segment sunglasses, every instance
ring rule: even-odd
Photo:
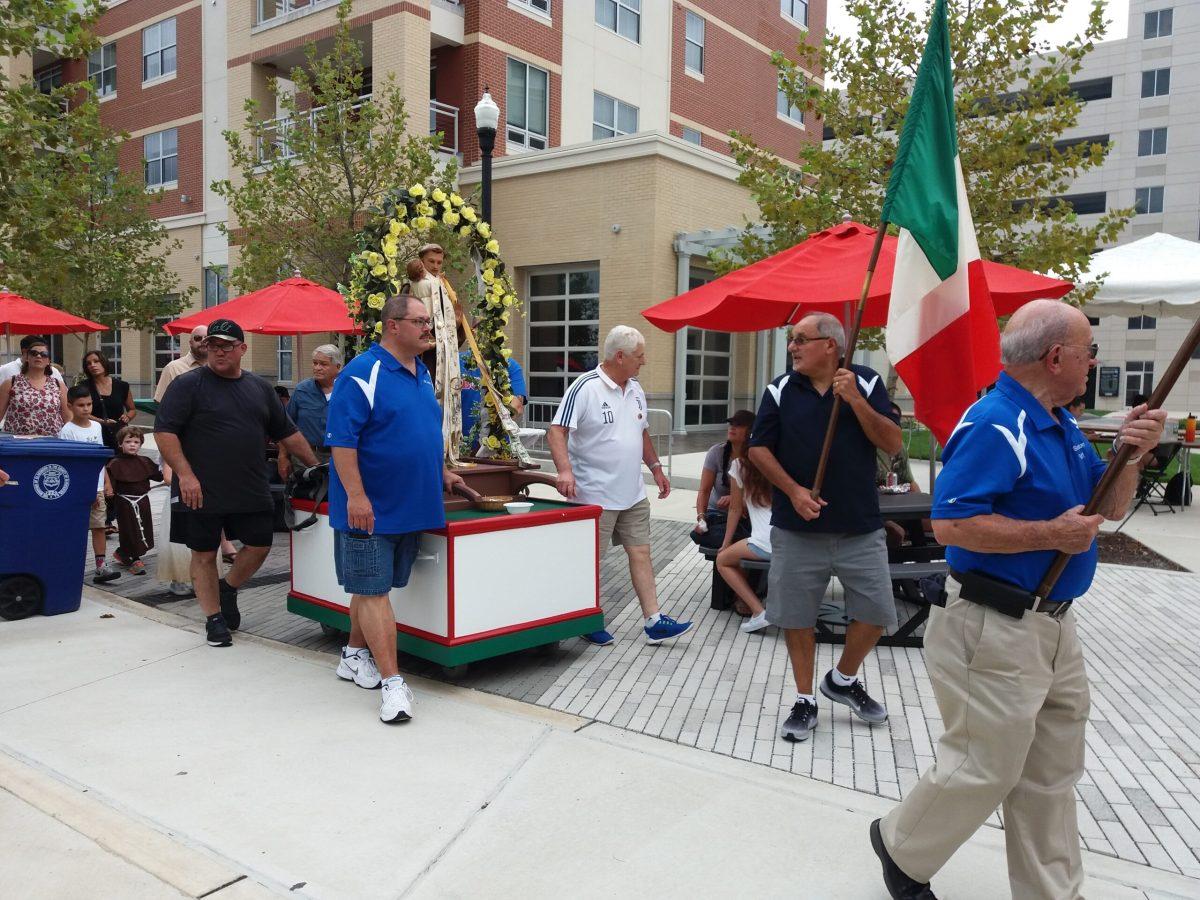
[[[45,358],[49,359],[50,355],[48,351],[40,350],[31,350],[26,354],[32,358]]]

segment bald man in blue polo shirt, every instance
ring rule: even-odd
[[[334,560],[338,582],[351,595],[349,644],[342,650],[336,675],[367,689],[383,686],[379,718],[387,724],[411,719],[413,695],[398,670],[395,621],[389,598],[391,589],[406,587],[418,550],[421,531],[446,525],[442,493],[463,480],[443,467],[442,414],[429,372],[418,356],[433,344],[433,323],[423,302],[409,294],[388,299],[382,311],[383,330],[379,341],[349,363],[335,384],[329,403],[325,444],[332,449],[329,495],[329,520],[334,532]]]
[[[936,749],[936,762],[897,808],[871,826],[871,842],[883,865],[885,883],[892,898],[934,898],[929,881],[961,845],[1002,805],[1012,896],[1024,900],[1071,900],[1082,896],[1083,875],[1076,820],[1075,785],[1083,771],[1089,691],[1073,608],[1090,586],[1097,563],[1096,535],[1103,519],[1122,519],[1138,483],[1138,457],[1156,448],[1166,413],[1137,405],[1126,417],[1118,439],[1137,448],[1098,516],[1080,513],[1106,467],[1064,407],[1083,390],[1097,353],[1086,315],[1067,304],[1046,300],[1028,304],[1012,316],[1000,341],[1005,369],[994,390],[967,410],[945,448],[932,514],[935,535],[946,547],[950,571],[945,609],[933,609],[925,634],[926,662],[945,729]],[[1048,599],[1034,603],[1032,596],[1059,551],[1074,555]]]

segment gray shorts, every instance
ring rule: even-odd
[[[897,614],[892,592],[884,529],[859,535],[802,533],[776,527],[771,529],[772,551],[766,611],[769,622],[781,628],[803,629],[815,627],[820,606],[828,587],[830,577],[836,575],[843,586],[848,619],[890,628],[897,624]]]
[[[602,555],[610,546],[642,546],[650,544],[650,504],[646,497],[625,510],[604,510],[599,520],[599,548]]]

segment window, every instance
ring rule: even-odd
[[[808,9],[809,5],[808,0],[780,0],[780,6],[781,14],[786,18],[806,28],[808,27]]]
[[[1141,316],[1133,316],[1128,318],[1128,330],[1151,330],[1156,328],[1156,318],[1152,316],[1139,315]]]
[[[1164,68],[1155,70],[1143,71],[1142,76],[1141,97],[1146,98],[1169,95],[1170,86],[1170,68]]]
[[[1144,20],[1144,39],[1150,39],[1169,36],[1172,34],[1173,18],[1173,9],[1165,9],[1145,13]]]
[[[533,10],[549,15],[550,13],[550,0],[512,0],[517,4],[529,7]]]
[[[600,139],[634,133],[638,130],[638,108],[627,104],[599,92],[594,92],[594,106],[593,139]]]
[[[791,103],[786,93],[782,87],[777,88],[777,114],[783,118],[802,125],[804,122],[803,110]]]
[[[147,81],[176,72],[176,18],[170,18],[150,26],[142,31],[143,53],[143,81]]]
[[[1154,363],[1150,361],[1127,361],[1126,366],[1126,389],[1125,404],[1132,407],[1134,397],[1139,394],[1149,396],[1153,390],[1153,381]]]
[[[595,20],[600,26],[640,44],[640,26],[641,0],[595,0]]]
[[[281,382],[292,381],[293,373],[293,335],[278,336],[277,357],[277,366],[276,379]]]
[[[702,146],[702,137],[701,132],[695,129],[684,126],[682,126],[682,139],[698,146]]]
[[[703,74],[703,62],[705,31],[705,24],[704,19],[688,10],[685,15],[685,69],[698,74]]]
[[[507,62],[506,123],[507,143],[513,147],[536,150],[545,149],[547,145],[548,125],[548,88],[549,76],[547,72],[511,58]]]
[[[1137,188],[1135,192],[1135,214],[1151,214],[1163,212],[1164,189],[1161,185],[1153,187],[1147,187]]]
[[[176,186],[178,177],[177,129],[169,129],[148,135],[144,139],[144,161],[145,183],[147,187],[163,188]]]
[[[684,421],[687,426],[721,426],[730,415],[732,340],[730,333],[688,328],[686,337]],[[689,291],[713,280],[715,276],[711,271],[693,269],[689,274]]]
[[[55,65],[36,73],[36,82],[38,91],[43,94],[48,94],[63,85],[63,74],[61,65]]]
[[[1161,128],[1145,129],[1139,131],[1138,152],[1139,157],[1165,154],[1167,150],[1167,127],[1159,127]]]
[[[114,323],[109,330],[99,333],[98,346],[99,351],[107,357],[111,364],[111,375],[122,376],[121,355],[121,332],[119,324]]]
[[[1085,102],[1106,99],[1110,99],[1112,95],[1112,76],[1102,78],[1090,79],[1071,83],[1069,87],[1078,99]]]
[[[228,287],[227,283],[228,271],[228,266],[210,266],[205,269],[203,305],[206,309],[228,301]]]
[[[87,69],[88,77],[99,97],[109,96],[116,93],[116,43],[112,42],[94,50],[88,55]]]
[[[577,269],[539,272],[530,276],[528,298],[529,348],[528,383],[531,401],[536,398],[557,403],[564,395],[567,387],[575,378],[599,365],[600,328],[599,324],[600,278],[599,268],[588,267]]]
[[[154,382],[156,387],[163,368],[178,355],[180,347],[180,337],[170,335],[163,331],[163,326],[176,317],[170,316],[155,318],[153,338]],[[178,295],[167,295],[164,299],[164,303],[174,304],[178,302]]]

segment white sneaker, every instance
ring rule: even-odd
[[[751,633],[759,631],[769,626],[770,624],[766,617],[766,610],[756,615],[750,617],[740,625],[740,630],[745,633]]]
[[[344,680],[352,681],[357,685],[366,689],[374,689],[380,687],[381,681],[379,672],[369,650],[365,648],[359,650],[354,654],[346,656],[346,648],[343,648],[336,671],[337,676]]]
[[[193,596],[193,589],[189,583],[178,581],[171,581],[168,588],[168,592],[174,596],[183,597],[189,597]]]
[[[386,723],[399,722],[410,720],[413,701],[412,691],[399,675],[383,683],[381,705],[379,714],[381,721]]]

